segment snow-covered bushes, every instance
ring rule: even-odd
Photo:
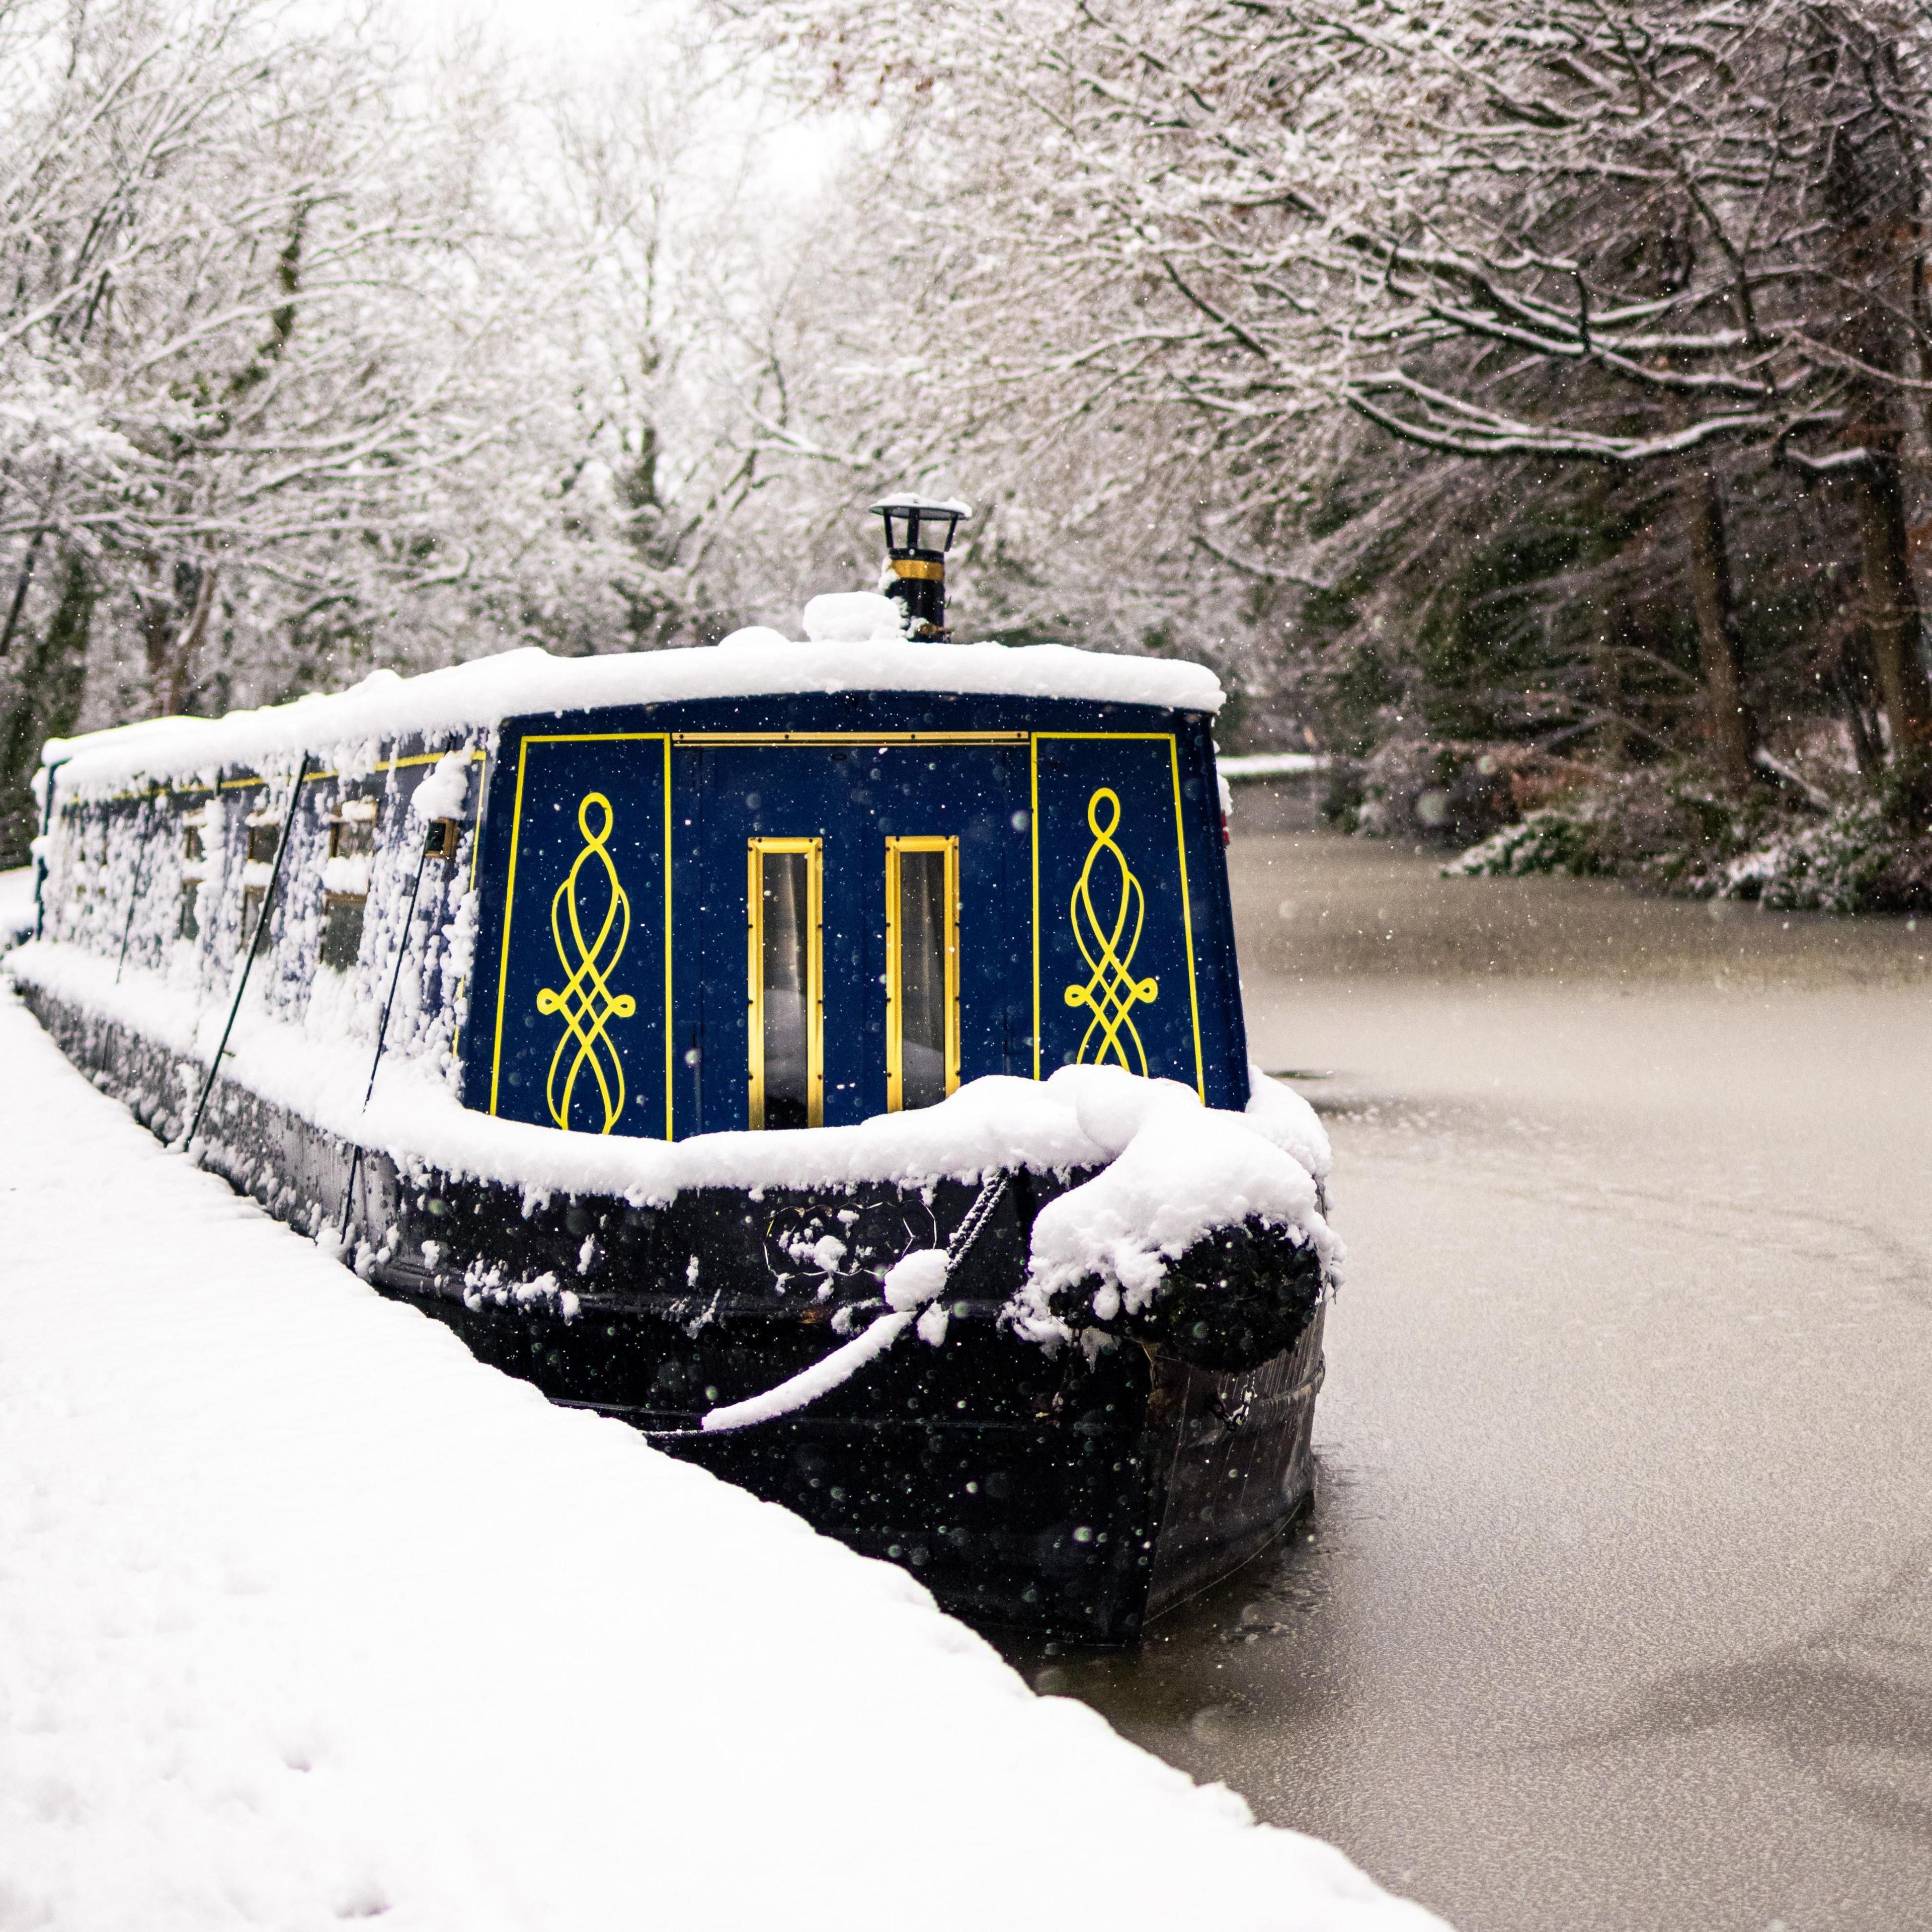
[[[1685,896],[1762,902],[1771,908],[1847,914],[1932,910],[1932,835],[1915,830],[1888,796],[1864,796],[1799,808],[1790,788],[1737,800],[1724,796],[1680,769],[1610,777],[1502,828],[1444,868],[1448,874],[1516,877],[1537,873],[1627,878]]]
[[[1414,838],[1466,848],[1514,824],[1520,816],[1570,795],[1596,776],[1591,767],[1519,745],[1484,741],[1443,740],[1409,736],[1390,740],[1366,760],[1346,761],[1334,766],[1324,815],[1346,831],[1368,836]]]
[[[1507,876],[1558,873],[1583,877],[1605,872],[1592,842],[1589,825],[1580,811],[1546,808],[1506,826],[1466,852],[1444,870],[1448,874]]]

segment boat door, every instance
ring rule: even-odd
[[[849,1124],[899,1108],[932,1104],[962,1082],[988,1072],[1027,1070],[1029,988],[1024,956],[1028,895],[1028,748],[1023,734],[680,734],[674,753],[679,799],[690,800],[689,857],[680,838],[678,1028],[690,1104],[679,1132]]]

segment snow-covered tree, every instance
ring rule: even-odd
[[[438,54],[386,38],[378,20],[334,20],[271,0],[0,0],[0,862],[16,862],[30,831],[23,784],[47,735],[143,712],[215,709],[532,641],[573,652],[643,647],[718,634],[752,598],[733,522],[761,480],[773,355],[797,250],[768,234],[754,176],[757,123],[729,67],[696,32],[655,32],[618,52],[605,72],[530,73],[470,40]]]
[[[1024,0],[935,11],[898,0],[785,0],[749,10],[814,91],[892,112],[899,180],[922,187],[902,245],[926,270],[915,301],[973,352],[924,398],[949,433],[978,448],[1113,436],[1116,460],[1088,465],[1082,496],[1143,506],[1164,476],[1193,500],[1195,543],[1256,584],[1321,578],[1301,553],[1343,412],[1436,456],[1664,476],[1694,608],[1714,762],[1736,784],[1752,767],[1720,478],[1742,456],[1842,492],[1856,533],[1864,626],[1892,745],[1903,754],[1932,732],[1906,547],[1898,447],[1916,422],[1931,343],[1922,288],[1928,113],[1924,20],[1888,0]]]

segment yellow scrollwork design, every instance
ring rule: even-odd
[[[606,1029],[611,1018],[629,1019],[638,1009],[632,995],[611,994],[608,980],[624,952],[630,928],[630,904],[606,848],[614,823],[612,806],[604,794],[592,791],[580,802],[577,821],[586,842],[552,899],[550,923],[557,955],[568,976],[561,990],[541,988],[536,996],[536,1010],[544,1016],[562,1016],[566,1028],[553,1052],[545,1095],[552,1120],[568,1132],[574,1087],[586,1066],[594,1078],[602,1102],[603,1133],[609,1133],[622,1114],[626,1092],[622,1064]],[[579,874],[593,855],[602,868],[608,898],[594,940],[586,944],[578,900]],[[559,1075],[573,1041],[575,1048],[559,1091]],[[566,919],[577,964],[566,946],[564,926]],[[615,941],[606,959],[604,950],[615,928]],[[592,810],[602,814],[602,824],[592,829]]]
[[[1077,944],[1090,971],[1085,983],[1069,983],[1064,991],[1067,1006],[1088,1008],[1092,1015],[1075,1060],[1084,1064],[1092,1049],[1094,1064],[1105,1064],[1110,1057],[1122,1066],[1145,1076],[1148,1070],[1142,1042],[1130,1016],[1136,1004],[1152,1004],[1159,994],[1155,977],[1135,980],[1130,970],[1145,917],[1145,895],[1112,836],[1120,823],[1121,806],[1116,793],[1102,787],[1090,799],[1086,816],[1094,839],[1070,901],[1070,916]],[[1111,927],[1106,926],[1095,905],[1092,887],[1095,863],[1103,853],[1111,857],[1118,876],[1118,902]],[[1138,1067],[1129,1060],[1122,1036],[1132,1046]],[[1131,921],[1131,931],[1123,951],[1120,943]],[[1112,814],[1101,823],[1103,807]]]

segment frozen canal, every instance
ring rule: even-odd
[[[1415,854],[1310,832],[1238,838],[1232,854],[1252,1047],[1264,1066],[1305,1071],[1336,1141],[1336,1216],[1352,1262],[1332,1323],[1317,1433],[1323,1488],[1295,1543],[1159,1627],[1138,1659],[1034,1659],[1035,1681],[1086,1698],[1131,1737],[1197,1774],[1226,1779],[1267,1816],[1330,1838],[1378,1878],[1475,1932],[1888,1928],[1928,1922],[1932,1874],[1932,923],[1840,922],[1646,900],[1606,885],[1442,879]]]

